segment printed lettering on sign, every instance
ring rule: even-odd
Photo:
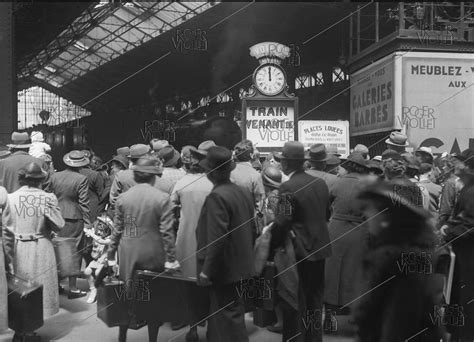
[[[386,131],[392,129],[394,116],[393,110],[394,100],[394,89],[393,78],[394,72],[392,60],[393,56],[389,56],[355,73],[351,78],[351,91],[350,120],[351,134],[356,135]]]
[[[443,53],[441,57],[439,53],[419,52],[410,52],[401,57],[401,92],[399,101],[401,110],[396,113],[395,128],[404,129],[407,135],[410,145],[416,148],[420,146],[431,147],[434,154],[459,152],[471,146],[471,140],[474,135],[474,123],[472,119],[472,110],[474,106],[474,88],[472,84],[474,70],[473,66],[474,58],[473,54],[457,53]]]
[[[295,121],[294,108],[290,106],[255,106],[249,105],[246,109],[246,121],[245,119],[246,138],[258,144],[259,147],[279,147],[283,146],[285,142],[295,140],[295,130],[294,123]]]
[[[325,144],[326,146],[331,145],[336,146],[338,151],[341,155],[349,155],[349,121],[330,121],[308,120],[300,120],[298,123],[298,139],[305,147],[309,147],[314,144],[319,143]]]

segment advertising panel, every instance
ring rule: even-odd
[[[350,119],[351,135],[355,136],[365,134],[388,131],[394,127],[394,84],[393,80],[394,74],[394,63],[396,56],[392,54],[358,71],[351,75],[351,83],[350,92],[351,96],[350,111]]]
[[[420,146],[432,147],[434,153],[451,152],[459,152],[469,147],[474,147],[474,87],[472,87],[474,79],[474,55],[462,53],[441,53],[410,52],[402,56],[401,111],[395,115],[395,126],[406,131],[410,145],[416,148]]]
[[[319,143],[325,144],[327,146],[331,145],[336,146],[339,154],[346,156],[350,153],[349,144],[349,121],[331,121],[309,120],[300,120],[298,123],[298,140],[307,148],[314,144]]]

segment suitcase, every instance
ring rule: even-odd
[[[81,253],[77,249],[77,238],[72,238],[56,237],[53,241],[54,248],[58,267],[58,275],[61,279],[67,277],[72,276],[76,276],[80,275],[81,257]]]
[[[208,316],[209,310],[209,289],[206,287],[198,286],[195,278],[185,278],[177,274],[167,274],[143,270],[138,270],[135,274],[135,280],[138,284],[142,284],[142,292],[137,297],[136,305],[137,319],[152,320],[163,322],[178,322],[188,324],[194,324],[203,320]]]
[[[127,295],[125,291],[125,284],[123,281],[110,277],[104,279],[102,285],[97,290],[97,316],[109,327],[113,327],[127,325],[130,329],[137,330],[146,325],[145,321],[136,319],[134,302],[127,299]]]
[[[17,276],[9,274],[7,274],[8,294],[8,308],[9,328],[20,333],[31,333],[43,326],[43,286],[34,282],[28,281]]]
[[[261,308],[265,310],[274,310],[274,297],[276,293],[276,284],[275,277],[277,273],[277,270],[274,262],[267,262],[264,268],[260,277],[256,277],[255,285],[256,296],[255,305],[257,308]]]

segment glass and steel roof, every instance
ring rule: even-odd
[[[21,72],[20,78],[31,76],[38,78],[56,87],[61,87],[138,46],[181,24],[212,7],[216,2],[151,2],[131,1],[133,2],[121,3],[99,2],[92,5],[52,42],[34,58],[28,64]]]

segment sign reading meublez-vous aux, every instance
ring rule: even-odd
[[[336,146],[339,154],[344,155],[349,155],[349,121],[329,121],[307,120],[300,120],[298,123],[298,139],[305,147],[309,147],[314,144],[319,143],[325,144],[327,146],[331,145]]]
[[[259,147],[282,147],[285,142],[295,140],[294,119],[294,108],[287,106],[249,106],[246,110],[246,138],[250,140]]]

